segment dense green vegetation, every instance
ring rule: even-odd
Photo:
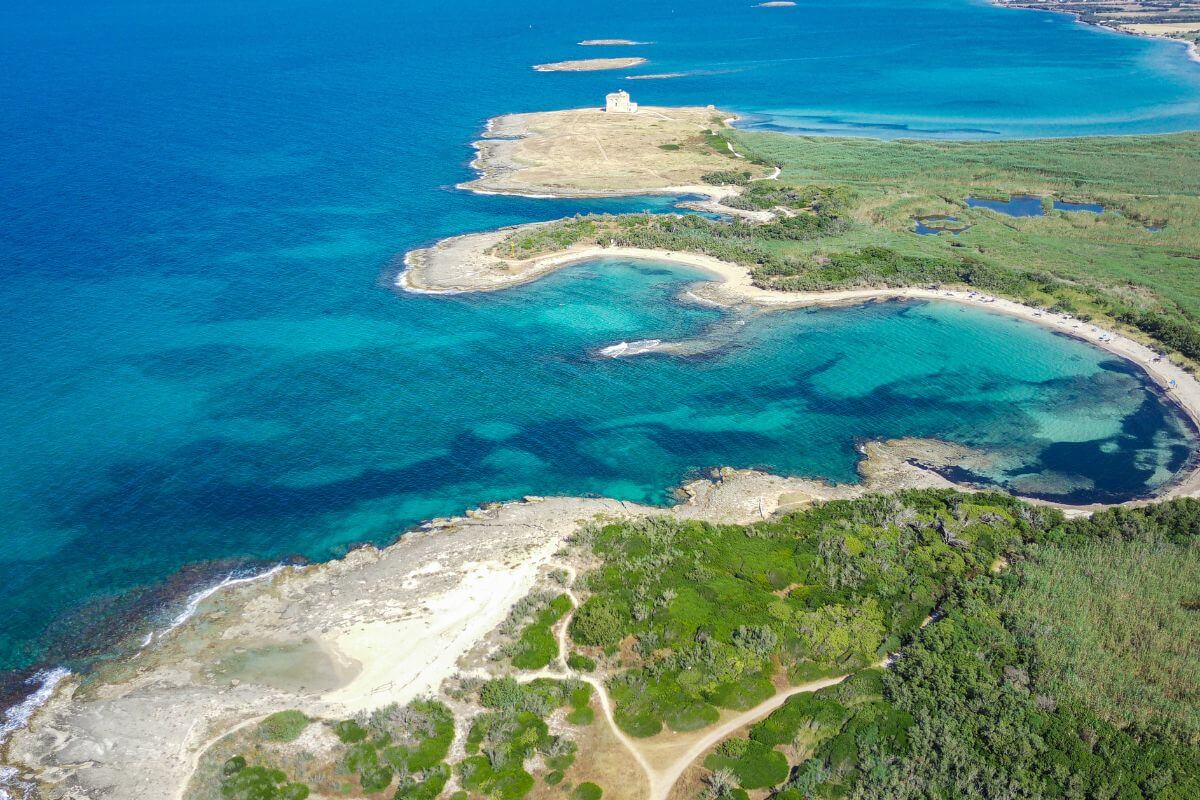
[[[717,525],[665,517],[584,525],[571,544],[592,566],[573,587],[585,597],[571,619],[569,664],[598,671],[608,684],[618,726],[635,737],[699,729],[715,722],[721,709],[748,709],[791,686],[820,677],[838,681],[824,689],[794,693],[770,714],[717,745],[703,758],[703,800],[835,800],[1101,798],[1181,800],[1200,796],[1200,502],[1181,499],[1135,509],[1119,508],[1068,521],[1054,509],[1032,506],[1002,494],[923,490],[826,503],[751,525]],[[212,796],[245,800],[304,800],[311,795],[434,800],[455,785],[454,799],[556,797],[566,800],[601,800],[605,794],[575,739],[596,721],[590,682],[526,677],[458,677],[445,690],[453,701],[482,712],[460,718],[465,757],[447,762],[457,723],[449,706],[425,699],[330,723],[312,720],[296,710],[280,712],[247,729],[213,763]],[[536,590],[516,605],[505,624],[514,664],[524,655],[535,670],[545,665],[545,638],[571,608],[569,595]],[[295,749],[311,735],[327,739],[318,761]],[[565,587],[569,573],[558,570],[550,578]]]
[[[725,199],[722,204],[732,208],[748,210],[767,210],[779,207],[809,211],[817,216],[840,217],[854,207],[855,193],[846,186],[834,186],[794,185],[772,180],[761,180],[749,184],[741,194]]]
[[[227,759],[220,772],[221,797],[239,800],[303,800],[313,791],[326,795],[332,793],[357,796],[370,795],[407,800],[433,800],[441,793],[450,776],[450,766],[444,762],[454,737],[454,717],[448,706],[434,700],[417,700],[405,706],[391,704],[355,718],[324,724],[337,745],[316,761],[287,747],[315,723],[297,710],[284,711],[269,716],[258,725],[250,742],[250,748]]]
[[[1179,546],[1153,541],[1091,543],[1079,548],[1043,548],[1023,571],[1020,589],[1007,595],[1003,607],[1011,628],[1031,647],[1044,685],[1051,695],[1084,705],[1116,727],[1159,724],[1177,728],[1181,737],[1200,739],[1200,610],[1200,548]]]
[[[752,173],[748,171],[723,170],[704,174],[701,178],[704,183],[712,185],[745,185],[749,184],[752,178]]]
[[[502,631],[509,632],[520,626],[519,635],[515,640],[502,649],[502,653],[511,657],[513,666],[519,669],[536,670],[544,668],[559,655],[558,643],[552,631],[553,626],[572,609],[572,604],[568,595],[539,592],[525,598],[515,606],[502,627]]]
[[[1200,796],[1200,730],[1195,725],[1200,702],[1200,601],[1195,592],[1200,541],[1200,501],[1185,499],[1138,509],[1118,509],[1071,522],[1021,506],[1003,506],[978,529],[968,548],[1008,553],[1010,568],[953,570],[939,599],[937,620],[913,632],[890,669],[862,669],[844,682],[812,694],[796,694],[741,738],[728,739],[708,757],[707,796],[739,798],[745,789],[768,789],[777,800],[854,797],[860,800],[922,798],[1188,798]],[[885,519],[854,534],[871,553],[881,532],[898,523]],[[927,508],[929,501],[948,502],[941,493],[908,493],[903,504]],[[966,543],[967,537],[949,529],[949,536]]]
[[[847,673],[874,663],[916,631],[949,586],[959,579],[987,569],[995,558],[1015,547],[1037,522],[1054,516],[998,494],[967,495],[926,492],[833,503],[752,526],[721,526],[660,518],[609,525],[582,534],[604,564],[585,577],[590,595],[576,613],[569,631],[577,645],[613,653],[620,645],[628,666],[609,681],[617,724],[633,736],[653,736],[665,727],[677,731],[693,730],[715,722],[720,708],[747,709],[775,693],[775,679],[798,683],[817,677]]]
[[[304,784],[288,781],[284,771],[258,766],[248,766],[244,757],[236,756],[227,761],[223,770],[221,792],[223,797],[233,800],[305,800],[310,794],[309,788]]]
[[[567,666],[574,670],[582,672],[593,672],[596,668],[596,661],[583,654],[573,650],[567,657]]]
[[[506,800],[519,800],[534,788],[534,778],[528,769],[529,759],[539,755],[547,771],[547,782],[553,785],[562,781],[563,773],[575,760],[576,744],[567,737],[551,735],[545,718],[555,709],[570,706],[574,715],[589,709],[592,687],[583,681],[538,679],[523,684],[512,677],[488,680],[478,690],[478,701],[488,711],[474,718],[465,745],[468,757],[456,766],[461,785],[471,793],[487,795]],[[577,724],[591,724],[590,712],[586,721]]]
[[[310,720],[301,712],[297,710],[286,710],[270,715],[259,724],[259,734],[268,741],[287,742],[295,740],[309,724]]]
[[[367,793],[384,792],[396,784],[395,796],[417,800],[431,800],[439,794],[449,775],[449,769],[444,760],[454,736],[454,719],[450,709],[439,701],[419,700],[402,707],[394,704],[375,710],[364,719],[345,720],[335,725],[335,733],[347,747],[340,763],[345,774],[356,775],[363,791]]]

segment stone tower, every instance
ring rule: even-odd
[[[606,95],[606,104],[605,111],[609,113],[635,113],[638,107],[636,103],[631,101],[628,92],[620,90]]]

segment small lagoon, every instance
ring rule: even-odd
[[[946,215],[929,215],[914,218],[914,232],[920,235],[935,235],[946,233],[956,236],[961,234],[970,229],[971,225],[961,223],[957,217]]]
[[[1086,212],[1096,214],[1104,213],[1106,209],[1102,204],[1085,202],[1081,203],[1076,203],[1055,199],[1052,203],[1052,209],[1069,212]]]
[[[1012,217],[1038,217],[1045,216],[1044,198],[1039,196],[1016,194],[1005,200],[968,196],[965,200],[967,206],[973,208],[985,208]],[[1052,198],[1051,205],[1053,210],[1069,212],[1080,212],[1102,214],[1106,209],[1102,204],[1087,202],[1075,203]]]

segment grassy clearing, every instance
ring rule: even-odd
[[[1081,702],[1118,728],[1166,721],[1200,737],[1200,549],[1163,542],[1094,543],[1077,549],[1045,548],[1024,571],[1022,587],[1009,598],[1004,610],[1013,616],[1013,624],[1029,638],[1037,655],[1039,680],[1053,695]]]

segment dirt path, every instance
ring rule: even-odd
[[[752,708],[719,723],[689,745],[685,751],[656,766],[646,754],[644,746],[621,730],[615,720],[611,700],[601,679],[571,669],[566,662],[569,650],[568,629],[575,610],[581,604],[573,591],[568,587],[564,592],[571,599],[572,609],[560,621],[556,635],[559,651],[555,670],[549,668],[522,675],[519,680],[526,681],[540,677],[573,678],[587,682],[594,690],[610,730],[635,759],[645,774],[649,785],[649,800],[666,800],[679,777],[699,756],[737,730],[764,717],[781,706],[787,699],[797,694],[817,691],[837,684],[847,679],[849,674],[822,679],[788,688]],[[575,581],[576,572],[573,567],[565,566],[568,576],[568,586]]]
[[[522,682],[527,682],[540,678],[553,678],[557,679],[572,678],[583,681],[592,686],[607,723],[613,735],[628,750],[645,774],[651,787],[651,797],[658,797],[654,792],[654,769],[631,737],[624,733],[616,724],[610,699],[603,681],[599,679],[572,669],[567,665],[567,655],[569,651],[568,629],[575,610],[581,603],[569,586],[575,580],[576,570],[571,565],[562,565],[568,574],[567,587],[564,592],[570,599],[573,607],[558,624],[556,635],[559,650],[555,668],[548,667],[534,672],[526,672],[516,678]]]
[[[739,729],[764,717],[781,706],[789,698],[797,694],[817,691],[840,683],[848,678],[849,674],[811,682],[788,688],[756,706],[721,723],[706,732],[704,736],[696,741],[682,754],[668,764],[657,769],[650,774],[651,787],[650,800],[666,800],[679,777],[698,757]]]

